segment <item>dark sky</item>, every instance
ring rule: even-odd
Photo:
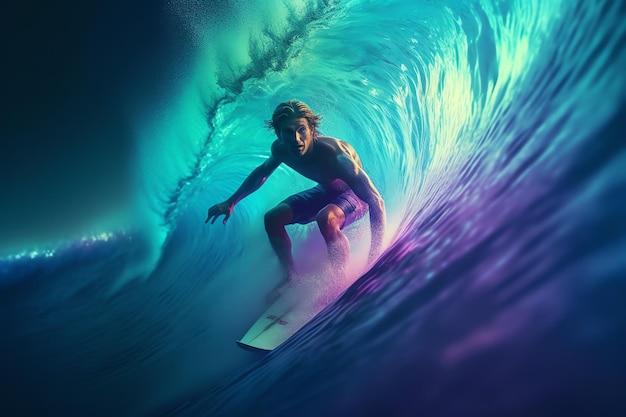
[[[50,237],[54,238],[72,234],[108,211],[127,204],[133,145],[132,121],[133,110],[158,97],[159,88],[167,78],[168,68],[175,64],[180,39],[176,37],[160,1],[108,1],[38,2],[13,0],[3,4],[1,12],[2,52],[0,150],[0,253],[7,243],[20,245]]]

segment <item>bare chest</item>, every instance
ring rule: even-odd
[[[307,154],[303,156],[294,156],[285,151],[281,151],[282,157],[282,162],[303,176],[323,185],[330,185],[338,180],[344,180],[346,167],[340,163],[339,157],[343,156],[355,162],[355,164],[360,165],[358,158],[352,148],[337,139],[326,137],[319,137],[313,149]]]
[[[337,171],[336,162],[335,163],[332,158],[329,160],[316,160],[308,161],[296,160],[298,161],[290,160],[286,160],[285,163],[295,171],[307,178],[318,183],[327,185],[340,178],[340,176]]]

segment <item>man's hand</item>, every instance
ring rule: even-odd
[[[212,225],[219,216],[224,215],[225,217],[222,224],[226,224],[227,221],[232,214],[233,209],[234,205],[227,201],[224,202],[220,203],[213,206],[208,210],[208,216],[204,223],[208,223],[212,219],[211,223]]]

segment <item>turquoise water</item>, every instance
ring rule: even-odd
[[[161,4],[162,32],[172,36],[157,91],[126,103],[132,140],[131,209],[113,222],[105,215],[80,239],[69,236],[57,244],[36,244],[1,258],[0,316],[6,343],[0,348],[11,383],[7,405],[28,414],[51,415],[466,415],[605,414],[625,407],[615,387],[624,382],[624,281],[626,260],[624,103],[626,96],[626,27],[623,1],[312,1],[199,3],[180,0]],[[364,271],[361,259],[368,236],[367,220],[346,231],[353,241],[352,286],[288,343],[262,358],[240,350],[233,344],[264,309],[263,294],[278,282],[278,265],[263,231],[262,215],[285,197],[312,184],[281,166],[260,190],[240,203],[228,224],[204,225],[207,208],[227,197],[267,155],[273,136],[263,127],[277,103],[297,97],[324,116],[321,132],[352,142],[387,204],[387,251],[370,271]],[[314,227],[292,227],[297,262],[307,268],[325,253]]]

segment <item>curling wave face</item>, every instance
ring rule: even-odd
[[[216,5],[174,1],[168,5],[174,24],[185,33],[186,56],[161,104],[136,111],[136,210],[142,221],[134,230],[104,235],[85,246],[67,245],[48,256],[19,256],[1,263],[11,277],[48,276],[35,296],[24,291],[19,318],[33,329],[26,337],[7,332],[12,348],[37,343],[45,334],[56,334],[59,361],[81,343],[83,361],[48,394],[51,405],[77,391],[77,380],[88,380],[85,401],[63,406],[70,410],[89,410],[89,399],[153,379],[155,388],[138,397],[108,404],[103,411],[154,410],[213,383],[220,386],[177,408],[179,415],[326,415],[409,414],[426,406],[450,415],[468,407],[478,414],[504,414],[513,407],[532,413],[548,405],[549,397],[577,393],[588,380],[612,378],[602,373],[609,363],[624,368],[614,351],[604,350],[602,340],[617,338],[622,312],[598,309],[599,298],[612,307],[624,285],[616,279],[626,268],[620,254],[626,247],[623,218],[626,150],[615,129],[626,95],[623,9],[617,2],[425,1],[351,1],[232,2]],[[275,283],[278,266],[262,228],[262,214],[284,198],[311,183],[280,167],[260,190],[241,202],[227,225],[204,226],[207,207],[227,197],[268,154],[273,137],[262,125],[277,103],[293,98],[301,99],[324,117],[321,132],[352,142],[386,202],[389,226],[386,252],[376,266],[279,351],[230,379],[224,376],[251,360],[232,343],[264,308],[257,295]],[[42,381],[56,381],[61,369],[49,363],[38,369]],[[47,353],[42,347],[16,360],[16,370],[30,375],[24,360]],[[304,241],[315,230],[303,226],[293,230],[294,242]],[[605,398],[599,388],[585,396],[590,403]],[[116,343],[92,338],[107,328]],[[53,311],[45,321],[31,313],[35,308]],[[583,365],[590,350],[605,356]],[[471,402],[486,391],[495,401]],[[154,379],[166,368],[177,377]],[[67,330],[70,320],[82,330],[78,333]],[[111,325],[130,316],[122,330]],[[547,378],[542,368],[557,363]],[[79,310],[93,313],[77,319]],[[458,383],[468,395],[458,396]]]

